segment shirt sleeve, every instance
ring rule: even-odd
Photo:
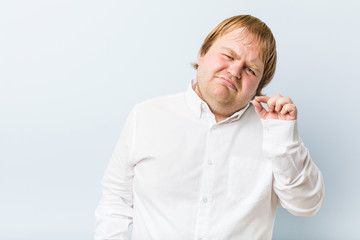
[[[120,137],[106,169],[102,182],[102,197],[95,211],[96,220],[95,229],[95,240],[122,240],[129,239],[129,226],[132,222],[133,216],[133,194],[132,190],[133,178],[133,166],[129,165],[135,138],[135,110],[133,110],[126,121]]]
[[[263,149],[265,157],[271,161],[274,175],[274,190],[280,200],[280,205],[294,215],[301,216],[310,216],[315,215],[320,208],[324,198],[324,184],[322,175],[318,168],[312,160],[308,150],[298,136],[297,121],[290,121],[269,119],[267,120],[262,120],[263,126]]]

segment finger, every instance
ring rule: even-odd
[[[279,112],[283,115],[289,114],[292,120],[298,119],[297,118],[297,109],[295,105],[291,103],[287,104],[285,104],[282,108],[281,112]]]
[[[282,97],[280,94],[277,94],[269,98],[268,102],[267,100],[267,106],[268,104],[269,111],[275,111],[275,108],[277,100]]]
[[[267,114],[267,113],[266,109],[262,106],[260,102],[256,100],[256,97],[252,102],[255,108],[256,113],[257,113],[260,118],[265,119]]]
[[[276,105],[275,110],[277,112],[279,112],[285,104],[293,103],[292,102],[292,100],[288,97],[282,97],[278,98],[275,104]]]
[[[266,103],[268,102],[266,101],[268,101],[270,97],[266,96],[257,96],[253,99],[259,102]]]

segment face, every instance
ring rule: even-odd
[[[210,48],[207,53],[198,58],[197,81],[197,85],[195,91],[209,106],[215,115],[222,116],[225,118],[244,107],[248,104],[255,94],[259,83],[262,77],[264,69],[264,65],[261,56],[261,52],[256,40],[250,35],[243,33],[243,27],[232,31],[217,39]]]

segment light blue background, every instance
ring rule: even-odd
[[[360,117],[358,99],[360,75],[360,6],[357,1],[285,1],[195,0],[177,1],[107,1],[5,0],[0,2],[0,239],[48,240],[65,239],[93,239],[94,211],[100,199],[100,181],[126,117],[133,105],[147,98],[184,91],[195,74],[188,63],[196,61],[199,47],[209,31],[225,18],[240,14],[251,14],[260,18],[270,26],[277,40],[278,48],[278,68],[273,82],[265,91],[269,96],[278,93],[291,96],[298,107],[300,133],[314,160],[323,173],[326,185],[326,197],[322,208],[315,217],[307,218],[293,216],[279,208],[274,231],[274,239],[359,239],[360,189],[359,132],[358,121]]]

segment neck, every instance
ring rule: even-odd
[[[226,119],[227,118],[229,117],[222,116],[215,113],[214,112],[215,118],[215,119],[217,123],[222,121]]]

